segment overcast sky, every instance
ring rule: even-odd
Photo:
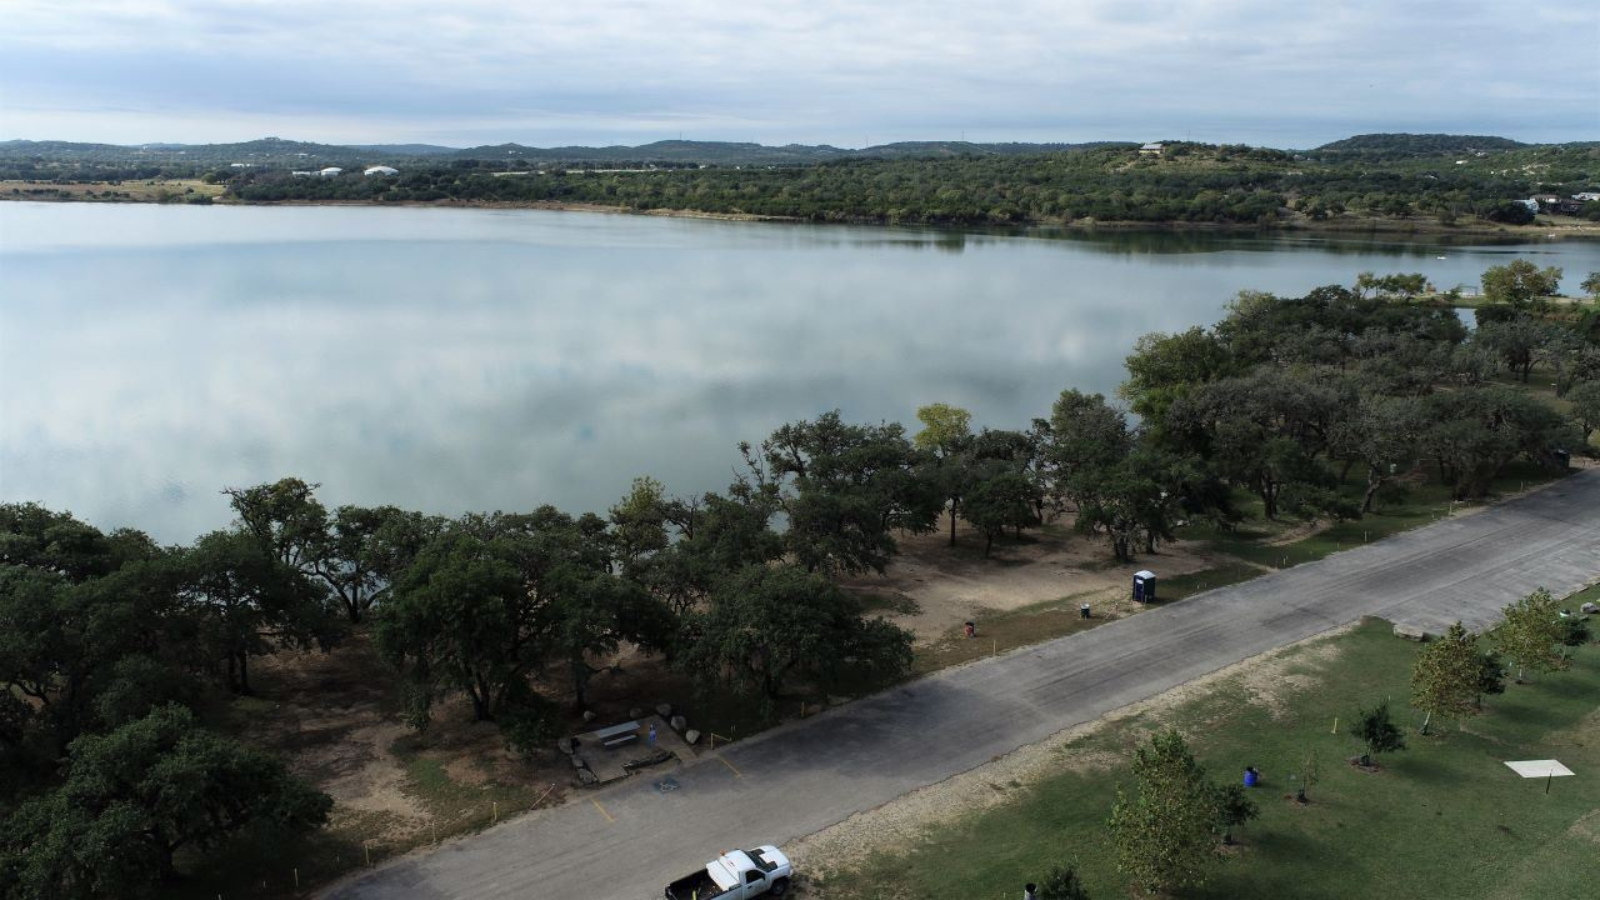
[[[1212,0],[665,0],[425,0],[328,0],[0,0],[0,137],[125,143],[234,141],[269,136],[344,143],[423,142],[461,146],[512,141],[535,145],[637,143],[668,138],[861,145],[899,140],[1060,141],[1190,139],[1301,148],[1357,133],[1391,131],[1497,134],[1529,141],[1600,140],[1600,4],[1592,0]]]

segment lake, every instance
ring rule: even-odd
[[[606,509],[638,475],[653,475],[678,495],[725,487],[733,475],[741,439],[757,443],[777,425],[839,407],[848,420],[914,422],[917,407],[938,400],[971,408],[978,425],[1022,428],[1068,386],[1110,394],[1123,378],[1122,361],[1138,335],[1213,323],[1240,288],[1299,294],[1317,285],[1352,282],[1357,272],[1423,272],[1438,286],[1475,285],[1483,269],[1520,257],[1566,269],[1568,290],[1600,264],[1600,243],[1573,241],[1503,246],[1199,233],[1122,233],[1011,236],[913,229],[775,224],[526,210],[339,207],[204,207],[0,202],[0,501],[35,500],[105,527],[138,526],[164,541],[187,541],[231,518],[220,490],[295,475],[321,484],[325,503],[395,504],[440,513],[556,505],[574,512]]]

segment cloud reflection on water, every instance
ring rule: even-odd
[[[4,203],[0,224],[0,500],[36,499],[106,526],[136,525],[165,540],[187,540],[229,518],[218,489],[295,474],[321,483],[329,504],[390,502],[441,513],[553,503],[574,510],[606,508],[636,475],[651,474],[682,494],[725,486],[742,440],[757,441],[778,424],[839,406],[850,420],[911,420],[917,406],[937,399],[971,407],[982,425],[1022,426],[1067,385],[1110,393],[1122,377],[1121,360],[1138,334],[1210,322],[1241,286],[1295,293],[1363,271],[1425,271],[1443,284],[1474,280],[1489,257],[1454,249],[1442,264],[1428,247],[1340,255],[1326,245],[1187,235],[1165,254],[1146,235],[1076,242],[884,229],[817,228],[521,211],[335,208],[209,209]],[[1595,245],[1575,245],[1570,272],[1600,268]]]

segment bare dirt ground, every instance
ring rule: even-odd
[[[457,700],[439,705],[434,715],[439,726],[420,733],[403,722],[395,698],[396,680],[378,659],[367,635],[358,632],[334,652],[282,651],[258,662],[254,677],[258,695],[237,702],[234,717],[246,721],[252,738],[286,754],[294,771],[330,795],[336,801],[329,827],[358,841],[372,840],[397,849],[433,833],[461,814],[455,803],[439,803],[439,791],[488,794],[493,787],[520,789],[519,794],[565,783],[568,772],[551,761],[529,762],[510,756],[492,723],[473,723],[467,706]],[[420,780],[415,770],[418,759],[442,772],[444,784]]]
[[[1245,660],[1152,698],[1128,706],[1100,719],[1073,727],[949,779],[902,796],[878,808],[854,816],[784,848],[797,866],[824,878],[831,871],[863,862],[874,854],[908,849],[928,830],[1008,801],[1012,793],[1064,770],[1084,772],[1107,771],[1127,761],[1127,755],[1103,750],[1079,751],[1068,746],[1082,738],[1140,715],[1161,715],[1189,701],[1206,695],[1222,682],[1236,682],[1270,708],[1282,704],[1281,694],[1302,689],[1310,676],[1291,676],[1291,671],[1333,660],[1338,647],[1327,639],[1350,630],[1343,628]]]
[[[1129,596],[1133,572],[1148,568],[1162,576],[1186,574],[1220,565],[1225,561],[1194,541],[1162,545],[1155,556],[1142,554],[1135,564],[1112,564],[1104,540],[1070,533],[1070,520],[1053,523],[1044,533],[1029,533],[1021,540],[996,541],[990,560],[983,559],[983,537],[964,523],[957,530],[957,547],[949,546],[947,519],[939,532],[927,535],[897,535],[900,553],[885,574],[846,579],[845,586],[864,595],[875,595],[886,602],[880,612],[892,622],[912,631],[920,643],[932,642],[971,619],[981,628],[985,613],[1003,612],[1071,597],[1104,603]]]

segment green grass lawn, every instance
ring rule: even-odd
[[[1489,699],[1485,715],[1420,738],[1413,727],[1422,718],[1405,703],[1417,645],[1394,639],[1386,622],[1368,621],[1350,633],[1292,648],[1287,678],[1276,679],[1277,703],[1265,704],[1238,678],[1222,681],[1201,697],[1161,714],[1119,720],[1066,746],[1059,774],[1015,791],[1008,803],[925,833],[907,852],[875,857],[813,885],[808,895],[837,900],[998,900],[1019,895],[1024,881],[1039,880],[1052,865],[1075,861],[1094,898],[1127,898],[1105,825],[1118,781],[1127,781],[1130,750],[1156,729],[1177,726],[1216,779],[1233,779],[1249,764],[1264,772],[1264,786],[1252,792],[1262,815],[1237,832],[1243,849],[1216,864],[1210,884],[1177,896],[1197,898],[1499,898],[1594,897],[1600,850],[1600,645],[1579,649],[1573,667]],[[1410,748],[1379,759],[1385,771],[1371,775],[1346,764],[1359,747],[1342,729],[1359,706],[1393,696]],[[1547,797],[1544,782],[1517,778],[1503,760],[1557,758],[1579,774],[1554,781]],[[1289,801],[1300,760],[1314,749],[1322,775],[1304,808]],[[1109,752],[1123,760],[1108,768],[1071,765],[1073,755]]]

